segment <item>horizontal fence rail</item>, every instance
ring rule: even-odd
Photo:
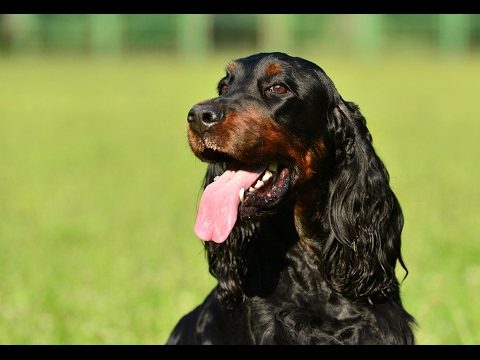
[[[182,56],[200,58],[210,51],[242,46],[267,51],[276,50],[288,52],[299,49],[338,48],[345,47],[358,54],[376,54],[403,46],[417,45],[435,50],[440,54],[468,54],[478,49],[480,44],[480,15],[476,14],[268,14],[0,14],[0,54],[31,52],[45,53],[59,51],[69,51],[96,54],[118,54],[145,51],[175,51]]]

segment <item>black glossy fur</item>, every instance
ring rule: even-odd
[[[288,190],[273,208],[240,209],[237,223],[225,243],[206,241],[205,245],[210,271],[219,283],[202,304],[181,319],[166,344],[414,344],[413,319],[402,306],[395,271],[397,261],[405,268],[401,255],[401,236],[403,217],[400,206],[389,185],[389,177],[384,165],[375,152],[365,119],[355,104],[343,100],[323,70],[311,62],[281,53],[263,53],[232,61],[227,67],[227,75],[219,82],[219,97],[198,104],[189,112],[188,123],[189,140],[193,151],[201,160],[209,162],[205,183],[205,187],[225,171],[234,159],[243,163],[259,163],[275,161],[288,170]]]

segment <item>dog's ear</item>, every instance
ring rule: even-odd
[[[350,298],[363,299],[372,303],[396,293],[398,289],[398,282],[395,276],[395,268],[397,259],[405,269],[400,250],[403,221],[402,211],[396,197],[390,187],[388,172],[372,146],[372,138],[366,126],[366,121],[356,104],[342,101],[328,113],[328,126],[335,159],[334,173],[329,185],[328,214],[326,226],[330,228],[331,235],[322,252],[324,271],[329,280],[338,287],[340,291]]]

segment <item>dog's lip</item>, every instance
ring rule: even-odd
[[[205,147],[201,153],[198,156],[201,160],[206,162],[213,163],[224,161],[229,162],[235,161],[235,157],[224,152],[214,149],[210,147]]]

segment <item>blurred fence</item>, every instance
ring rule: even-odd
[[[246,14],[0,14],[0,55],[16,53],[33,53],[74,52],[90,54],[123,54],[145,51],[175,51],[184,57],[194,56],[198,58],[213,50],[245,47],[267,51],[276,50],[289,52],[301,49],[332,49],[363,54],[376,54],[401,48],[420,47],[446,54],[468,54],[480,49],[480,15],[475,14]]]

